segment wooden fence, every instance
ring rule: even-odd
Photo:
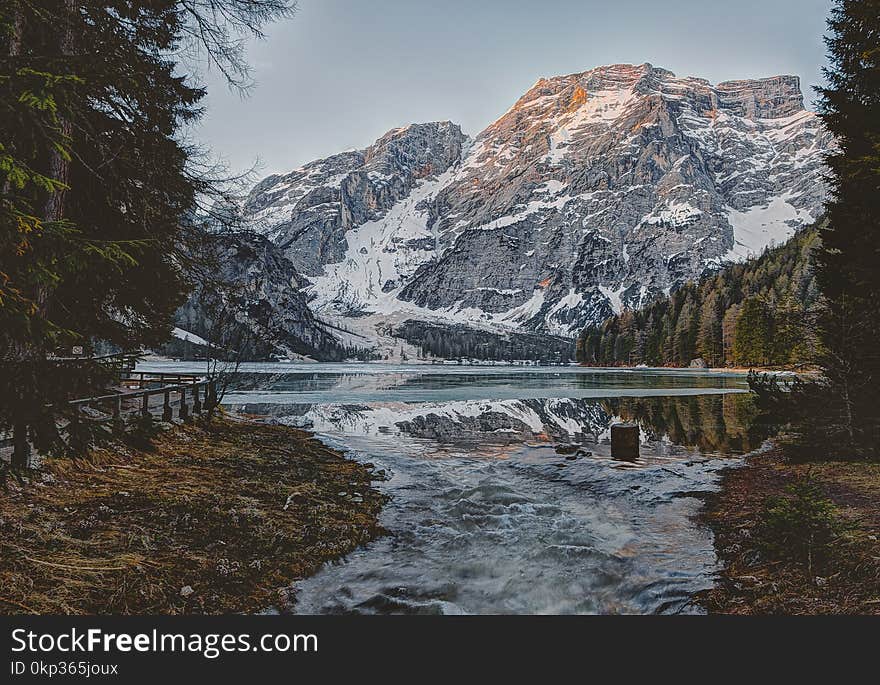
[[[139,413],[143,416],[156,415],[169,422],[175,418],[173,407],[177,408],[177,418],[187,422],[193,415],[212,408],[217,404],[216,383],[203,376],[157,372],[134,371],[135,355],[121,354],[101,356],[117,368],[119,385],[126,390],[109,394],[73,400],[67,403],[72,409],[70,423],[82,421],[99,422],[110,422],[116,427],[122,427],[124,416]],[[13,463],[23,464],[29,462],[30,448],[25,439],[16,440],[14,431],[6,436],[0,434],[0,449],[11,446],[15,449],[12,458]],[[73,356],[70,361],[84,360]],[[60,427],[70,432],[69,425]]]
[[[71,401],[69,405],[75,408],[74,416],[80,416],[82,409],[88,407],[100,410],[109,408],[108,415],[118,422],[124,414],[139,412],[144,416],[151,415],[161,406],[161,417],[163,421],[170,421],[174,418],[172,404],[178,405],[178,418],[185,421],[189,419],[192,413],[198,414],[205,408],[209,408],[216,403],[216,389],[212,380],[192,375],[143,372],[132,372],[120,382],[123,387],[136,388],[121,392]],[[151,405],[151,398],[162,396],[162,405]]]

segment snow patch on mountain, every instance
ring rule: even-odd
[[[212,346],[209,342],[203,338],[191,332],[185,330],[175,326],[172,330],[172,336],[178,339],[195,344],[205,346]]]
[[[396,204],[381,218],[367,222],[348,231],[345,235],[347,246],[345,256],[341,262],[326,265],[322,275],[311,278],[311,285],[306,288],[314,309],[319,312],[329,310],[338,313],[359,312],[370,306],[393,298],[393,292],[399,289],[405,279],[411,276],[419,266],[433,258],[436,250],[436,237],[427,226],[429,214],[425,204],[447,180],[442,175],[438,179],[421,181],[405,198]]]
[[[773,198],[767,206],[752,207],[743,212],[728,207],[727,217],[734,230],[734,245],[724,256],[723,261],[739,261],[758,256],[766,249],[783,243],[791,237],[797,228],[813,222],[815,218],[808,210],[795,208],[789,201],[792,196],[790,192],[782,196]]]

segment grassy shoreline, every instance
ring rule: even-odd
[[[215,614],[259,611],[273,606],[285,611],[295,603],[289,584],[315,572],[325,563],[384,533],[377,520],[386,498],[369,485],[376,477],[370,467],[345,458],[302,430],[219,417],[208,426],[179,425],[157,436],[152,449],[135,449],[120,444],[95,450],[88,460],[50,460],[22,483],[11,477],[0,491],[0,613],[69,614]]]
[[[779,449],[774,449],[749,456],[744,466],[727,470],[722,477],[720,491],[708,497],[701,520],[713,530],[716,550],[722,567],[715,588],[699,594],[697,600],[710,613],[733,614],[880,614],[880,465],[861,462],[823,462],[795,464],[786,461]],[[834,519],[840,522],[842,531],[830,543],[809,556],[780,555],[767,551],[766,530],[769,504],[795,484],[810,482],[830,506]]]

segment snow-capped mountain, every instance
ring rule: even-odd
[[[451,122],[416,124],[389,132],[366,150],[346,152],[261,181],[249,195],[242,209],[310,282],[304,290],[316,315],[374,339],[394,340],[394,325],[408,319],[455,322],[501,330],[519,329],[569,336],[625,307],[632,307],[726,262],[745,259],[818,218],[824,200],[823,157],[833,142],[815,114],[805,110],[797,76],[784,76],[716,84],[644,64],[609,66],[539,81],[504,114],[471,141]]]

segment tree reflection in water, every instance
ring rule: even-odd
[[[675,444],[695,448],[704,453],[746,453],[758,448],[774,431],[774,427],[757,421],[757,412],[751,395],[743,392],[734,394],[645,398],[619,398],[603,401],[604,409],[612,416],[618,416],[624,420],[637,422],[652,440],[667,439]]]

